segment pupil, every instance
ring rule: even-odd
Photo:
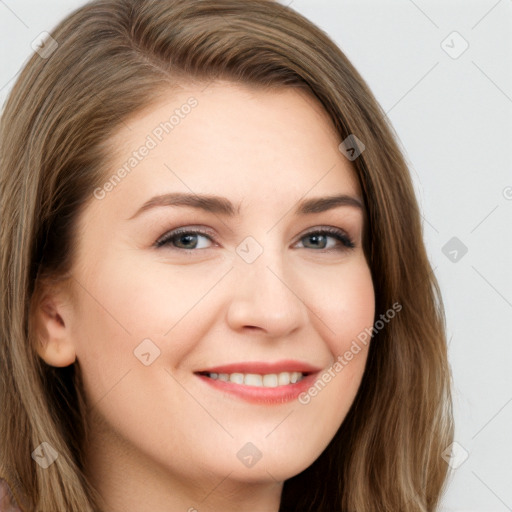
[[[186,235],[181,235],[180,239],[180,243],[183,243],[183,240],[188,240],[189,244],[191,241],[191,239],[193,239],[195,235],[185,234]],[[187,245],[187,241],[185,241],[184,245]]]
[[[318,246],[318,243],[320,239],[320,245],[321,245],[323,240],[321,239],[325,239],[325,235],[311,235],[310,238],[315,241],[314,244]]]

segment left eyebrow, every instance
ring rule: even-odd
[[[363,205],[360,199],[354,196],[343,194],[333,196],[314,198],[300,202],[295,211],[295,215],[301,215],[319,213],[343,206],[347,206],[354,207],[363,211],[364,209]]]
[[[240,204],[235,207],[227,198],[211,195],[203,195],[180,193],[171,193],[153,197],[141,206],[128,220],[132,219],[144,212],[155,207],[166,206],[177,206],[194,208],[213,213],[232,217],[240,214]],[[295,210],[295,215],[304,215],[324,212],[339,207],[345,206],[354,207],[362,211],[364,209],[361,200],[357,197],[344,194],[339,195],[314,198],[301,201],[297,206]]]

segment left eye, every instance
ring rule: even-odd
[[[334,250],[342,251],[356,247],[345,232],[337,228],[322,228],[308,233],[302,236],[299,241],[303,243],[303,247],[307,249]],[[213,241],[212,236],[199,230],[175,230],[165,235],[155,242],[156,247],[168,246],[172,249],[185,250],[205,249],[209,246],[197,241],[200,237],[211,242]],[[313,247],[306,247],[302,241],[309,239]],[[334,243],[328,244],[328,239],[334,240]]]
[[[313,243],[314,248],[321,245],[320,249],[329,251],[332,250],[337,251],[335,250],[341,251],[351,249],[355,247],[355,245],[348,235],[343,231],[337,228],[323,228],[318,230],[312,231],[304,235],[301,239],[301,241],[309,238]],[[335,241],[328,247],[327,241],[329,238]],[[310,246],[305,248],[311,248]]]

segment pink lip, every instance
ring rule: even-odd
[[[211,378],[198,372],[195,373],[201,380],[219,391],[225,392],[252,403],[265,404],[269,405],[274,404],[279,404],[291,401],[298,398],[298,396],[312,386],[320,370],[308,364],[290,360],[288,361],[280,361],[275,363],[253,362],[237,363],[213,367],[203,371],[202,373],[208,372],[217,373],[245,373],[266,374],[297,371],[295,372],[308,373],[300,381],[294,384],[283,385],[275,387],[266,387],[252,386],[223,381]]]
[[[293,360],[282,360],[273,363],[267,362],[242,362],[223,365],[207,368],[196,373],[202,373],[206,372],[213,373],[225,373],[229,374],[234,373],[274,374],[272,373],[291,372],[312,373],[320,371],[320,368],[317,368],[307,363]]]

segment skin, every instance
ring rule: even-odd
[[[277,511],[284,481],[304,470],[318,457],[338,430],[358,390],[367,358],[366,346],[309,403],[255,404],[210,388],[192,372],[216,365],[242,361],[300,360],[327,370],[365,328],[371,328],[374,317],[374,291],[370,271],[362,247],[364,211],[348,205],[299,217],[292,212],[300,200],[345,193],[361,199],[361,192],[351,163],[337,150],[341,140],[319,102],[303,92],[291,89],[263,90],[218,81],[209,85],[182,87],[164,94],[156,104],[126,121],[111,139],[112,157],[105,174],[110,177],[169,115],[193,96],[199,103],[103,200],[93,198],[79,218],[79,248],[73,274],[73,296],[60,289],[46,294],[37,312],[41,342],[40,355],[49,365],[66,366],[77,360],[82,370],[92,439],[86,449],[87,473],[105,501],[107,511],[150,510],[154,512]],[[189,192],[227,197],[241,212],[232,218],[187,207],[159,206],[130,219],[149,198],[166,192]],[[210,228],[213,239],[200,235],[158,248],[153,245],[160,238],[178,227]],[[323,226],[340,228],[349,235],[356,247],[349,249],[330,235],[321,241],[304,233]],[[249,235],[263,248],[263,253],[251,264],[238,255],[235,248]],[[139,344],[149,337],[161,354],[147,367],[133,353]],[[263,454],[256,464],[248,468],[236,457],[239,450],[249,441]]]

